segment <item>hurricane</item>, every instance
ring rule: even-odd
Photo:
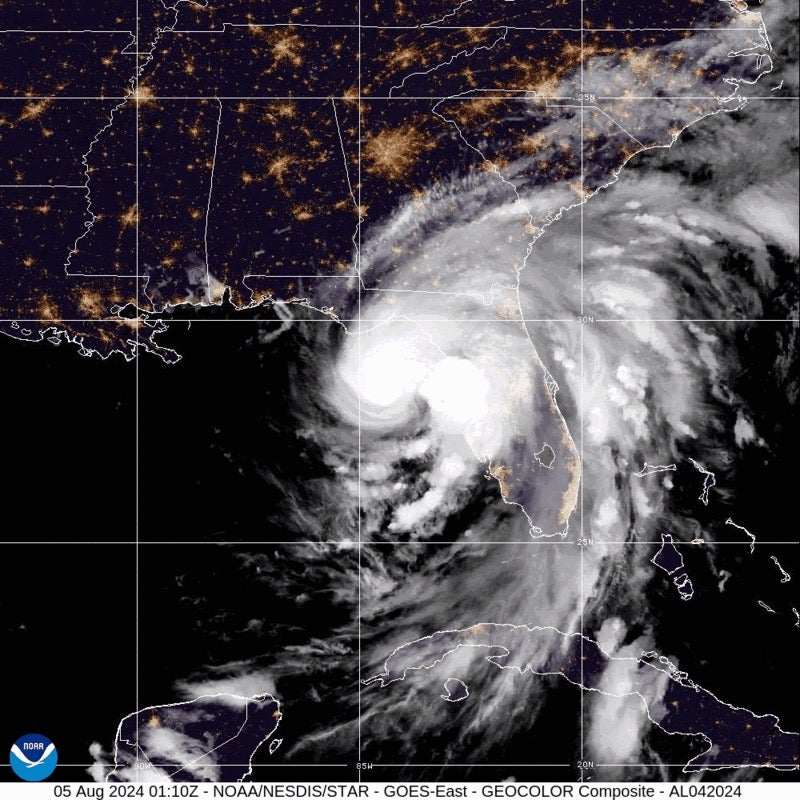
[[[751,596],[751,576],[771,570],[770,555],[789,569],[790,549],[750,543],[779,541],[792,511],[781,484],[795,427],[790,410],[797,399],[797,140],[776,102],[747,98],[743,88],[731,107],[716,108],[665,145],[650,147],[577,192],[571,172],[558,179],[532,168],[529,156],[498,161],[503,131],[528,124],[554,147],[572,147],[581,107],[553,110],[519,92],[493,107],[483,171],[454,175],[404,197],[389,214],[359,228],[348,278],[319,282],[303,303],[274,303],[257,333],[235,333],[245,363],[264,365],[266,378],[244,367],[240,377],[250,420],[215,445],[258,499],[257,545],[236,544],[222,524],[210,538],[226,542],[181,591],[204,616],[173,689],[183,699],[220,691],[269,692],[282,702],[283,760],[329,768],[351,760],[384,766],[383,779],[447,779],[455,766],[475,781],[571,776],[578,761],[592,761],[597,779],[672,779],[709,745],[696,736],[671,736],[652,722],[670,677],[690,668],[691,678],[730,705],[779,715],[784,731],[798,725],[778,688],[792,666],[760,658],[755,651],[774,652],[776,631],[791,635],[797,613],[776,578],[773,595]],[[484,651],[463,647],[385,687],[369,681],[400,646],[439,633],[490,625],[539,627],[591,638],[610,659],[599,691],[583,691],[556,676],[523,676],[489,662]],[[679,544],[686,581],[659,567],[656,553],[671,541]],[[773,43],[790,33],[792,13],[784,3],[768,21]],[[624,666],[645,653],[668,664],[642,680]],[[790,65],[777,59],[768,84],[796,81]],[[217,586],[220,575],[235,576],[242,590],[232,597]],[[557,636],[549,638],[540,658],[563,656]],[[736,631],[747,626],[751,643],[745,660]],[[669,126],[680,113],[664,105],[666,118],[648,124]],[[773,611],[763,628],[757,599]],[[597,69],[596,82],[613,73],[611,63]],[[754,774],[733,764],[725,776]]]

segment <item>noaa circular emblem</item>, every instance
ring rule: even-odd
[[[26,781],[35,782],[41,781],[49,777],[54,771],[58,761],[58,755],[55,745],[46,737],[40,734],[32,733],[21,737],[12,745],[10,753],[10,765],[17,776]]]

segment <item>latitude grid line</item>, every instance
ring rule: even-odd
[[[138,543],[139,547],[162,546],[201,546],[238,547],[299,546],[341,547],[342,540],[319,540],[307,539],[285,540],[150,540],[139,538]],[[417,547],[505,546],[510,545],[541,546],[547,545],[578,546],[575,539],[559,539],[540,538],[527,540],[422,541],[388,540],[363,540],[362,547],[400,546]],[[35,545],[58,546],[137,546],[137,540],[9,540],[0,540],[0,546],[24,546]],[[742,540],[707,540],[700,544],[695,544],[690,540],[673,540],[674,546],[695,548],[720,545],[743,546],[749,548],[753,546],[800,546],[800,540],[786,540],[782,541],[757,539],[755,543]],[[594,545],[652,546],[664,544],[661,540],[609,540],[593,538]]]
[[[223,28],[208,29],[172,28],[167,33],[214,35],[223,33],[230,29],[243,28],[280,28],[284,27],[325,29],[388,30],[406,30],[415,31],[432,29],[457,30],[515,30],[551,32],[555,31],[599,33],[608,32],[710,32],[729,31],[760,32],[761,28],[738,26],[733,28],[709,27],[627,27],[619,28],[597,27],[548,27],[505,25],[499,24],[450,26],[425,23],[405,26],[393,25],[375,25],[344,23],[251,22],[247,23],[223,23]],[[110,35],[133,35],[132,31],[125,29],[1,29],[0,34],[87,34]],[[119,55],[137,55],[137,53],[127,52]]]
[[[424,768],[430,767],[445,768],[500,768],[517,767],[558,768],[571,767],[572,763],[540,763],[536,764],[520,763],[457,763],[453,762],[441,763],[389,763],[375,762],[374,767],[395,768],[399,767]],[[281,764],[272,762],[267,763],[232,764],[227,762],[219,765],[228,767],[289,768],[344,768],[353,766],[348,763],[296,763],[286,762]],[[59,767],[76,768],[102,767],[105,771],[110,772],[115,768],[110,765],[99,765],[95,763],[59,763]],[[595,766],[602,767],[652,767],[652,764],[632,762],[618,763],[599,763]],[[680,763],[660,763],[660,766],[677,767],[686,767],[685,761]],[[781,763],[772,765],[779,768],[796,768],[796,764]],[[723,764],[719,766],[734,768],[743,766],[740,764]],[[180,764],[162,764],[166,767],[184,767]],[[11,767],[11,763],[0,763],[0,767]]]
[[[599,33],[610,32],[716,32],[725,31],[760,32],[761,28],[738,26],[732,28],[712,27],[624,27],[620,28],[596,27],[544,27],[495,24],[479,25],[442,25],[427,23],[406,26],[398,25],[373,25],[354,23],[247,22],[249,23],[224,23],[222,28],[208,29],[172,28],[167,33],[211,35],[224,33],[228,30],[239,28],[281,28],[286,27],[324,29],[387,30],[403,30],[416,31],[433,29],[473,31],[478,30],[512,30],[554,32],[554,31]],[[0,29],[0,34],[62,34],[133,35],[130,29]],[[119,55],[140,55],[141,53],[126,52]]]
[[[472,102],[478,99],[529,102],[533,100],[548,102],[571,103],[569,107],[580,108],[580,102],[573,97],[541,95],[530,89],[511,89],[515,94],[436,95],[412,96],[366,95],[361,98],[362,102],[435,101]],[[332,100],[353,103],[357,101],[355,97],[343,95],[209,95],[188,96],[154,95],[151,102],[170,101],[185,101],[208,102],[216,99],[224,101],[286,101],[327,103]],[[705,101],[718,103],[728,99],[752,101],[800,101],[800,96],[762,96],[734,95],[725,97],[709,94],[703,95],[648,96],[596,95],[596,101],[677,101],[696,102]],[[49,100],[55,102],[92,101],[114,103],[133,99],[134,95],[127,93],[119,96],[87,95],[0,95],[0,101],[28,102],[32,100]],[[476,89],[479,92],[496,91]],[[531,96],[521,96],[528,92]]]
[[[390,320],[363,318],[293,319],[286,322],[270,319],[195,319],[175,317],[150,317],[145,320],[149,323],[171,325],[201,324],[282,325],[328,324],[333,325],[357,322],[364,322],[383,325],[416,324],[405,317]],[[602,318],[596,317],[593,323],[614,324],[685,324],[689,323],[708,324],[786,324],[795,325],[800,323],[800,318],[671,318]],[[525,323],[548,324],[585,324],[574,317],[564,318],[521,318],[436,318],[424,320],[426,324],[452,323],[467,324],[514,324]],[[0,319],[0,323],[21,323],[57,327],[58,323],[76,323],[98,325],[121,325],[131,321],[123,317],[114,317],[105,319],[61,319],[57,320],[16,318]],[[135,280],[134,276],[130,276],[129,280]]]
[[[245,767],[249,766],[258,767],[294,767],[298,768],[319,767],[323,768],[342,767],[347,767],[351,765],[343,763],[314,763],[310,764],[300,763],[272,763],[253,763],[249,764],[229,763],[220,764],[221,766],[232,767]],[[98,765],[97,762],[91,763],[65,763],[59,762],[58,767],[87,768],[100,766],[109,773],[115,769],[112,765]],[[181,767],[186,766],[181,764],[161,764],[158,766],[171,767]],[[0,767],[10,767],[11,763],[0,763]]]
[[[175,544],[166,542],[149,542],[140,540],[139,511],[139,467],[140,463],[139,440],[139,403],[140,397],[139,364],[140,351],[139,344],[140,336],[138,326],[135,330],[136,347],[135,386],[136,417],[135,421],[136,439],[136,483],[135,487],[136,499],[135,521],[136,525],[136,538],[133,543],[136,549],[136,700],[137,722],[138,728],[139,698],[139,546],[150,544]],[[491,544],[574,544],[574,542],[537,540],[513,542],[454,542],[450,543],[394,542],[362,542],[361,531],[360,504],[361,500],[359,495],[359,512],[358,517],[359,543],[359,747],[359,760],[361,756],[361,662],[360,658],[361,640],[361,568],[361,547],[370,545],[427,544],[478,544],[482,545]],[[136,177],[135,181],[137,214],[136,219],[136,276],[113,276],[123,278],[135,278],[137,297],[140,280],[139,245],[139,148],[138,142],[139,134],[139,110],[137,102],[136,107],[137,126],[136,135]],[[361,206],[361,115],[360,106],[362,100],[391,100],[401,102],[405,100],[430,100],[439,98],[425,97],[416,98],[398,97],[377,98],[373,97],[361,97],[361,62],[359,58],[359,90],[358,94],[359,112],[358,126],[359,130],[358,145],[359,197],[359,215]],[[460,765],[448,763],[435,765],[419,764],[398,765],[380,764],[375,766],[438,766],[442,767],[457,766],[526,766],[530,767],[563,766],[573,766],[569,764],[555,764],[551,765],[543,764],[501,765],[479,764]],[[584,281],[583,270],[583,249],[584,245],[583,230],[584,201],[580,204],[581,224],[581,315],[584,311],[583,302]],[[136,38],[137,44],[135,82],[138,91],[140,65],[138,48],[139,34],[139,2],[136,0],[136,19],[137,25]],[[701,322],[747,322],[756,323],[761,322],[796,323],[798,320],[749,320],[725,319],[727,320],[695,320]],[[668,322],[683,323],[694,320],[628,320],[624,319],[614,320],[606,320],[598,319],[597,322]],[[581,331],[581,396],[583,393],[585,376],[584,371],[584,334],[582,326]],[[581,632],[584,633],[583,604],[583,551],[581,551],[581,569],[580,573],[581,591]],[[621,99],[637,99],[670,100],[675,99],[698,100],[716,100],[710,96],[697,98],[684,97],[668,98],[657,97],[651,98],[618,98]],[[593,32],[597,29],[586,29],[582,26],[580,30],[581,34],[581,83],[583,83],[584,49],[583,34],[585,30]],[[179,544],[237,544],[246,546],[255,543],[247,542],[182,542]],[[359,398],[359,493],[360,496],[361,448],[361,411]],[[273,321],[255,320],[206,320],[202,322],[254,322],[258,324],[270,323]],[[360,274],[361,217],[359,216],[358,229],[358,235],[359,247],[356,253],[356,260],[359,266],[358,273]],[[358,296],[359,320],[361,319],[362,292],[370,291],[363,288],[359,280],[359,292]],[[371,26],[362,26],[360,22],[361,4],[359,0],[359,25],[349,27],[357,27],[359,31],[359,54],[361,50],[361,30]],[[766,97],[748,98],[748,99],[781,100],[799,100],[795,97]],[[109,100],[114,98],[103,97],[89,98],[64,98],[56,96],[52,99],[57,101],[63,99]],[[575,322],[574,317],[567,320],[520,320],[524,322]],[[583,482],[582,480],[580,500],[581,505],[580,512],[581,531],[583,531]],[[581,462],[583,465],[583,445],[584,423],[582,410],[581,415]],[[210,96],[194,98],[157,98],[168,100],[187,100],[196,99],[209,100],[214,99]],[[583,758],[583,708],[581,714],[581,758]],[[118,320],[77,320],[81,322],[114,323]],[[750,547],[750,542],[712,542],[708,544],[742,544]],[[299,98],[288,97],[294,100],[328,100],[328,97]],[[581,152],[581,170],[582,184],[585,177],[583,159],[583,146]],[[581,140],[583,140],[583,127],[584,106],[581,104]],[[765,542],[759,541],[758,544],[796,544],[799,542]],[[263,544],[300,544],[300,542],[266,542]],[[170,319],[163,322],[198,322],[198,320],[178,320]],[[597,766],[647,766],[630,763],[632,764],[608,765],[603,764]],[[658,542],[648,542],[636,541],[623,544],[658,544]],[[622,30],[685,30],[683,29],[618,29]],[[464,322],[467,320],[434,320],[434,322]],[[32,99],[27,97],[0,98],[0,99],[25,100]],[[256,766],[284,766],[283,764],[270,763]],[[522,30],[557,30],[553,29],[520,28]],[[36,188],[67,188],[45,185]],[[581,685],[581,706],[583,706],[583,699],[584,689]],[[322,322],[336,323],[338,320],[318,320]],[[275,97],[264,97],[265,100],[280,99]],[[324,276],[302,276],[317,279]],[[623,542],[606,542],[610,544],[622,544]],[[333,764],[328,766],[353,766],[347,765]],[[581,12],[583,15],[583,0],[581,0]],[[109,543],[91,542],[91,544],[107,544]],[[54,544],[71,544],[62,542],[54,542]],[[490,323],[501,320],[485,320]],[[285,766],[301,766],[287,763]],[[324,765],[301,765],[305,766],[326,766]],[[303,26],[307,27],[326,27],[324,26]],[[312,544],[322,544],[317,542],[308,542]],[[502,99],[514,99],[503,96]],[[22,185],[22,188],[33,188]],[[673,766],[684,766],[682,763]],[[498,26],[512,28],[514,26]],[[225,99],[240,99],[238,98],[221,98]],[[602,99],[616,99],[614,98],[597,98]],[[74,188],[84,188],[82,185]],[[468,320],[478,322],[483,320]],[[387,28],[392,26],[378,26]],[[461,99],[449,97],[448,99]],[[359,350],[361,342],[359,337]],[[16,188],[20,185],[12,185]],[[273,276],[279,278],[284,276]]]
[[[766,323],[777,325],[797,325],[800,321],[798,317],[755,319],[717,319],[700,317],[679,319],[648,319],[644,317],[626,319],[622,317],[611,319],[596,317],[593,323],[614,324],[685,324],[689,322],[726,325],[740,324],[751,325]],[[487,317],[483,319],[450,319],[438,317],[424,321],[428,324],[451,323],[470,325],[478,324],[483,325],[496,323],[506,325],[527,322],[541,324],[565,324],[580,325],[585,324],[573,317],[558,317],[535,319],[525,317],[500,319]],[[150,317],[146,321],[161,325],[222,325],[226,324],[247,325],[284,325],[280,320],[264,319],[191,319]],[[110,317],[106,319],[63,319],[59,320],[25,319],[16,318],[10,319],[0,319],[0,323],[11,323],[15,322],[56,327],[59,322],[67,322],[91,325],[124,325],[128,320],[124,317]],[[388,322],[384,319],[363,319],[342,317],[338,319],[294,319],[287,321],[289,325],[321,324],[330,325],[340,325],[346,322],[365,322],[384,325]],[[391,320],[388,324],[395,325],[412,325],[416,323],[408,319],[400,318]]]

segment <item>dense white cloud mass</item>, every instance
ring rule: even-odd
[[[625,696],[635,684],[657,711],[666,683],[657,669],[645,688],[627,671],[642,651],[659,648],[660,603],[674,588],[650,561],[663,533],[707,542],[708,591],[723,592],[732,572],[718,567],[721,519],[734,508],[738,463],[746,447],[767,462],[777,444],[739,374],[753,368],[742,329],[748,319],[787,320],[795,311],[798,203],[795,131],[787,129],[780,103],[752,100],[735,113],[710,115],[672,146],[636,156],[581,207],[570,177],[542,184],[528,159],[510,160],[469,179],[451,179],[401,203],[391,216],[365,228],[357,261],[361,282],[332,281],[320,288],[315,307],[336,308],[348,322],[333,346],[312,326],[297,362],[320,379],[289,389],[286,403],[298,417],[296,440],[319,448],[308,494],[304,476],[287,475],[274,453],[265,456],[258,473],[284,490],[279,524],[302,535],[302,546],[241,548],[234,561],[242,582],[264,591],[264,607],[224,615],[226,643],[275,627],[290,641],[273,652],[272,639],[257,640],[260,651],[203,666],[176,685],[181,698],[203,693],[275,693],[303,718],[303,729],[280,750],[286,759],[348,758],[358,730],[370,758],[419,763],[419,742],[439,748],[435,757],[468,764],[521,746],[543,749],[556,681],[524,680],[464,651],[385,690],[359,687],[397,645],[445,629],[461,629],[485,621],[583,630],[615,657],[585,710],[587,756],[611,763],[641,760],[653,766],[649,775],[666,776],[642,702]],[[649,130],[670,131],[703,114],[685,104],[609,105],[606,113],[642,142]],[[638,80],[647,64],[600,56],[590,76],[596,91],[615,94],[620,76]],[[796,333],[776,323],[774,382],[793,391]],[[572,109],[553,115],[544,132],[574,152],[581,135]],[[730,46],[710,33],[687,42],[696,65],[726,60]],[[299,629],[283,604],[324,608],[325,628]],[[704,475],[691,466],[692,457],[716,474],[708,508],[729,510],[700,520]],[[452,678],[469,686],[469,697],[455,704],[437,700],[443,684]],[[193,743],[161,735],[152,746],[188,759]],[[776,7],[775,29],[782,32],[793,11],[788,3]],[[514,122],[527,122],[542,109],[514,104]],[[759,46],[761,32],[741,30],[742,48]],[[752,77],[755,55],[732,70],[742,80]],[[731,107],[708,92],[707,113]],[[776,62],[769,86],[792,75]],[[658,58],[678,47],[675,41],[653,49]],[[675,468],[645,473],[644,463]]]
[[[737,326],[715,321],[789,317],[794,312],[786,288],[797,253],[797,167],[785,157],[797,146],[793,132],[772,123],[783,113],[775,104],[750,102],[740,112],[709,117],[669,153],[640,154],[579,212],[564,195],[543,193],[521,163],[504,163],[501,174],[436,190],[403,206],[378,229],[367,229],[360,262],[364,284],[359,323],[350,327],[330,385],[329,403],[344,420],[362,420],[360,498],[370,498],[361,534],[383,540],[381,505],[391,521],[387,534],[425,543],[446,533],[465,547],[376,550],[363,563],[362,604],[382,626],[370,624],[367,658],[377,663],[403,641],[482,620],[549,625],[572,631],[588,623],[614,654],[635,656],[658,645],[644,589],[653,581],[652,551],[629,542],[657,542],[666,529],[687,540],[715,535],[699,528],[690,509],[676,514],[670,494],[678,483],[699,499],[705,478],[692,469],[689,453],[719,475],[709,494],[711,504],[734,501],[727,488],[736,476],[737,449],[745,444],[770,449],[745,399],[734,389],[741,366],[736,348]],[[370,694],[364,710],[366,729],[376,742],[403,741],[404,706],[415,707],[414,730],[433,731],[445,723],[447,709],[419,706],[427,688],[453,677],[467,681],[471,702],[458,703],[466,739],[479,732],[500,748],[541,711],[546,692],[529,681],[524,690],[506,674],[481,674],[479,691],[471,678],[479,668],[462,654],[422,676],[409,677],[401,690]],[[602,763],[658,762],[648,738],[652,725],[640,700],[620,696],[632,686],[621,661],[603,677],[606,691],[587,702],[586,751]],[[460,528],[447,523],[485,479],[495,480],[511,515],[485,515]],[[531,455],[545,444],[557,447],[554,469],[563,477],[558,508],[546,507],[541,495],[554,493],[544,467]],[[627,121],[651,130],[669,128],[687,109],[667,103],[648,105],[646,117]],[[408,443],[415,442],[424,480],[415,488],[398,477]],[[555,219],[526,251],[524,222],[546,214]],[[595,540],[581,555],[547,537],[558,533]],[[471,541],[525,541],[525,533],[541,544],[524,547],[466,546]],[[676,470],[634,478],[643,463],[677,465]],[[656,674],[647,699],[655,710],[665,685]],[[710,163],[714,179],[696,177]],[[547,434],[532,420],[547,418]],[[581,481],[580,503],[571,486]],[[410,760],[414,749],[396,746]],[[520,431],[531,449],[519,446]]]

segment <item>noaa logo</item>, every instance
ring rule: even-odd
[[[10,753],[10,765],[17,776],[26,781],[35,782],[41,781],[49,777],[54,771],[58,761],[58,756],[55,745],[45,736],[36,733],[26,735],[20,738],[12,745]]]

